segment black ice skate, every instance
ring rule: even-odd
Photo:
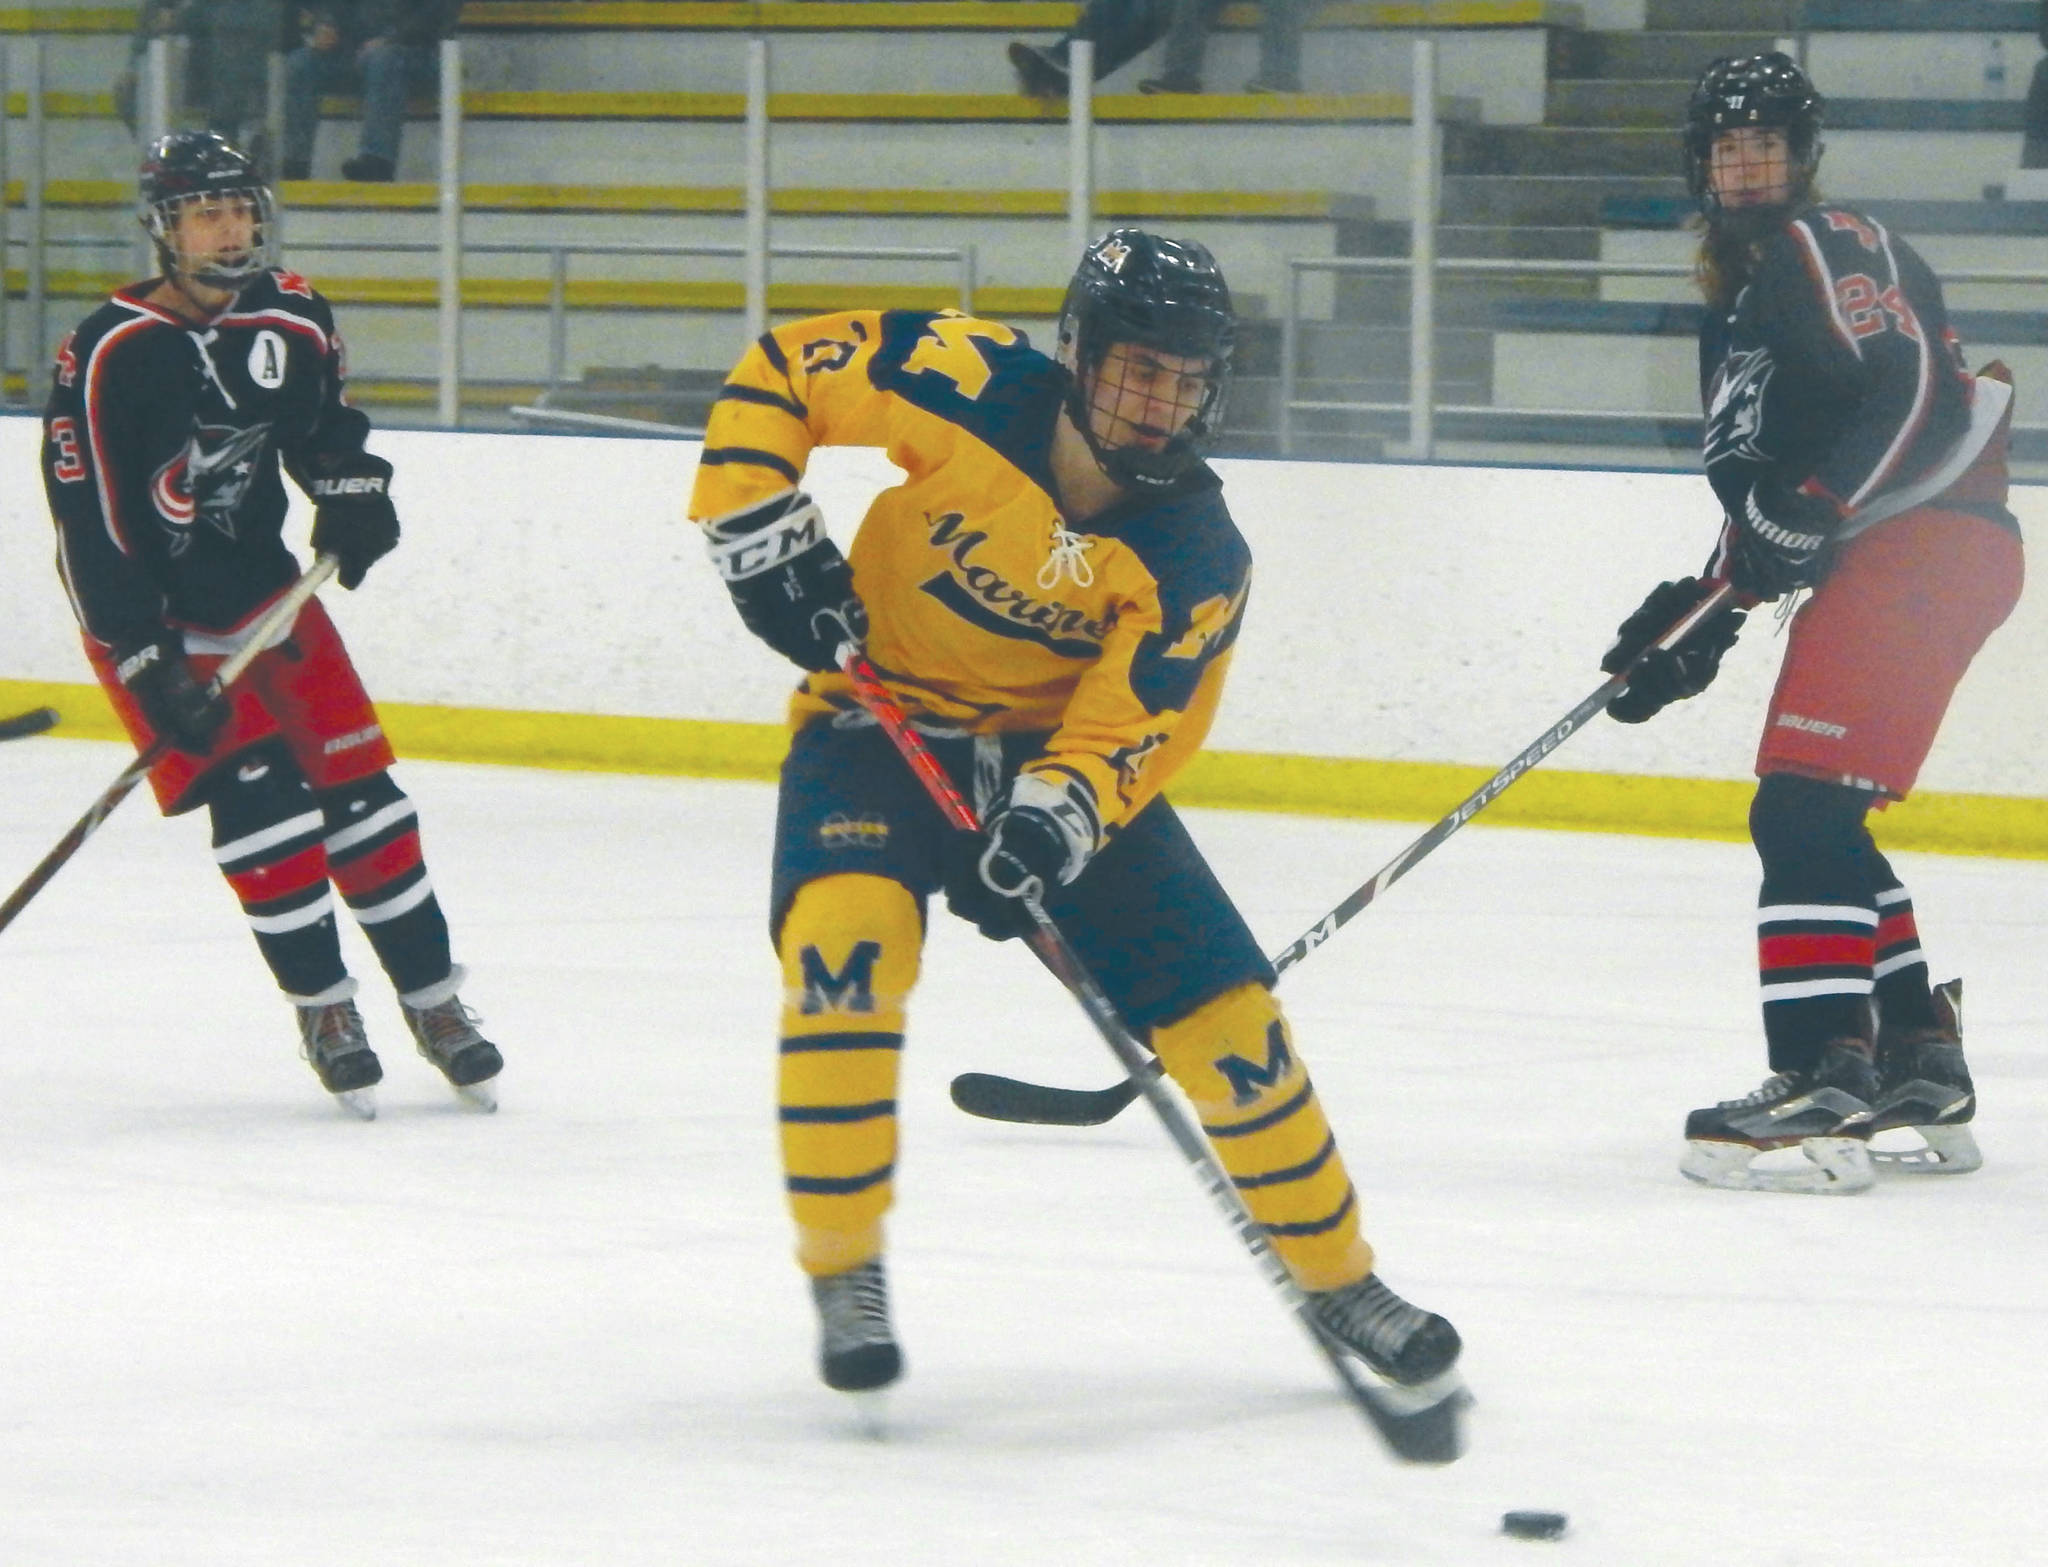
[[[1976,1108],[1973,1084],[1963,1053],[1960,1018],[1962,981],[1957,977],[1933,989],[1935,1022],[1932,1027],[1889,1029],[1880,1024],[1875,1051],[1881,1088],[1867,1125],[1870,1136],[1903,1129],[1917,1134],[1923,1146],[1899,1149],[1872,1147],[1869,1154],[1874,1167],[1917,1173],[1965,1173],[1981,1167],[1982,1156],[1969,1125]]]
[[[1812,1073],[1777,1073],[1750,1095],[1691,1112],[1686,1123],[1687,1148],[1679,1169],[1690,1180],[1721,1188],[1817,1194],[1847,1194],[1866,1190],[1875,1182],[1867,1142],[1871,1104],[1878,1096],[1878,1079],[1868,1042],[1846,1037],[1827,1042]],[[1806,1166],[1756,1168],[1754,1161],[1762,1154],[1797,1147],[1806,1158]]]
[[[1447,1319],[1407,1303],[1372,1273],[1351,1285],[1307,1295],[1310,1311],[1319,1330],[1333,1345],[1363,1361],[1377,1376],[1402,1388],[1419,1388],[1436,1381],[1452,1370],[1462,1348],[1460,1336]]]
[[[433,989],[447,994],[423,993],[420,1006],[401,997],[401,1009],[421,1055],[442,1072],[461,1099],[485,1111],[495,1111],[498,1105],[492,1081],[504,1067],[500,1049],[480,1034],[476,1026],[481,1019],[461,1002],[455,991],[466,976],[465,970],[457,964],[447,982]]]
[[[363,1023],[352,999],[345,997],[337,1001],[296,1006],[304,1058],[311,1065],[323,1087],[346,1109],[366,1120],[376,1118],[374,1087],[382,1078],[381,1064],[368,1043]]]
[[[845,1272],[810,1279],[820,1321],[819,1369],[824,1383],[838,1391],[861,1394],[877,1392],[895,1382],[902,1374],[903,1358],[890,1323],[884,1265],[879,1257]]]

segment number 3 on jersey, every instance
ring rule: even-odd
[[[932,373],[952,382],[962,399],[975,401],[990,383],[993,372],[975,340],[984,339],[1002,347],[1016,342],[1017,334],[1007,326],[946,313],[933,318],[904,363],[906,373]]]
[[[49,438],[57,452],[51,469],[58,480],[69,483],[81,482],[86,476],[86,468],[80,449],[75,421],[67,416],[52,419],[49,428]]]

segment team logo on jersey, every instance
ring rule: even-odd
[[[1056,600],[1042,601],[971,556],[990,537],[984,532],[966,530],[962,513],[949,512],[925,518],[934,546],[949,556],[953,570],[943,571],[920,584],[920,589],[964,620],[996,635],[1036,643],[1063,657],[1092,660],[1100,656],[1101,643],[1110,629],[1107,618],[1090,618],[1085,611]]]
[[[878,851],[886,847],[890,832],[888,822],[878,817],[867,815],[852,817],[835,812],[825,818],[818,828],[819,843],[825,850],[863,850]]]
[[[1758,442],[1762,424],[1762,403],[1776,367],[1768,349],[1762,348],[1730,355],[1719,368],[1708,408],[1704,454],[1707,467],[1732,457],[1759,463],[1773,460]]]
[[[257,333],[251,346],[248,361],[248,372],[251,379],[259,387],[274,390],[282,386],[286,378],[287,364],[287,353],[284,341],[279,333],[266,329]]]
[[[149,486],[154,506],[171,535],[171,554],[180,556],[190,545],[194,524],[205,522],[230,540],[236,537],[236,516],[260,470],[271,428],[267,422],[244,429],[211,425],[198,425],[183,451],[155,471]]]

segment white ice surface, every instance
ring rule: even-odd
[[[970,1067],[1097,1087],[1115,1078],[1105,1052],[1027,955],[939,919],[914,1013],[891,1273],[910,1367],[880,1444],[813,1377],[811,1315],[781,1213],[771,1107],[776,978],[762,925],[773,797],[767,787],[407,764],[476,1005],[509,1056],[497,1117],[462,1110],[406,1044],[393,1004],[352,933],[388,1075],[373,1125],[342,1116],[296,1058],[294,1031],[207,856],[205,824],[130,802],[0,942],[0,1564],[986,1564],[1648,1564],[2041,1563],[2048,1459],[2048,864],[1904,859],[1938,970],[1965,972],[1986,1168],[1837,1200],[1703,1191],[1675,1174],[1683,1112],[1760,1080],[1751,944],[1752,861],[1739,846],[1469,829],[1284,982],[1283,993],[1361,1189],[1387,1278],[1461,1327],[1476,1408],[1469,1457],[1442,1472],[1394,1466],[1338,1396],[1141,1105],[1096,1131],[1000,1128],[954,1112],[945,1084]],[[1415,834],[1416,826],[1200,813],[1194,828],[1263,940],[1282,946]],[[11,886],[122,765],[114,746],[49,739],[0,749],[0,879]],[[1501,1538],[1499,1514],[1520,1506],[1569,1512],[1572,1533],[1557,1545]]]

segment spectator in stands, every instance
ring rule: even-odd
[[[407,101],[412,93],[432,90],[438,78],[438,43],[455,32],[462,0],[356,0],[355,4],[307,13],[303,43],[289,55],[286,65],[285,144],[280,173],[284,180],[309,178],[321,97],[328,92],[359,87],[363,97],[363,122],[358,154],[342,163],[343,178],[362,181],[391,181],[395,176]]]
[[[2031,169],[2048,168],[2048,54],[2035,64],[2026,101],[2024,139],[2020,166]],[[2048,0],[2043,0],[2038,21],[2040,37],[2044,47],[2048,47]]]
[[[279,0],[144,0],[130,43],[129,63],[112,86],[117,112],[131,131],[138,131],[138,86],[143,56],[152,38],[181,35],[191,40],[184,64],[181,116],[244,146],[261,162],[267,91],[267,56],[278,41],[283,13]]]
[[[1201,71],[1207,36],[1225,0],[1087,0],[1073,28],[1045,49],[1015,40],[1008,47],[1008,57],[1027,96],[1062,97],[1068,91],[1070,45],[1082,39],[1095,45],[1094,76],[1100,80],[1164,37],[1163,74],[1139,81],[1141,93],[1202,93]],[[1261,0],[1260,64],[1257,75],[1243,85],[1247,93],[1301,92],[1300,62],[1305,0]]]

